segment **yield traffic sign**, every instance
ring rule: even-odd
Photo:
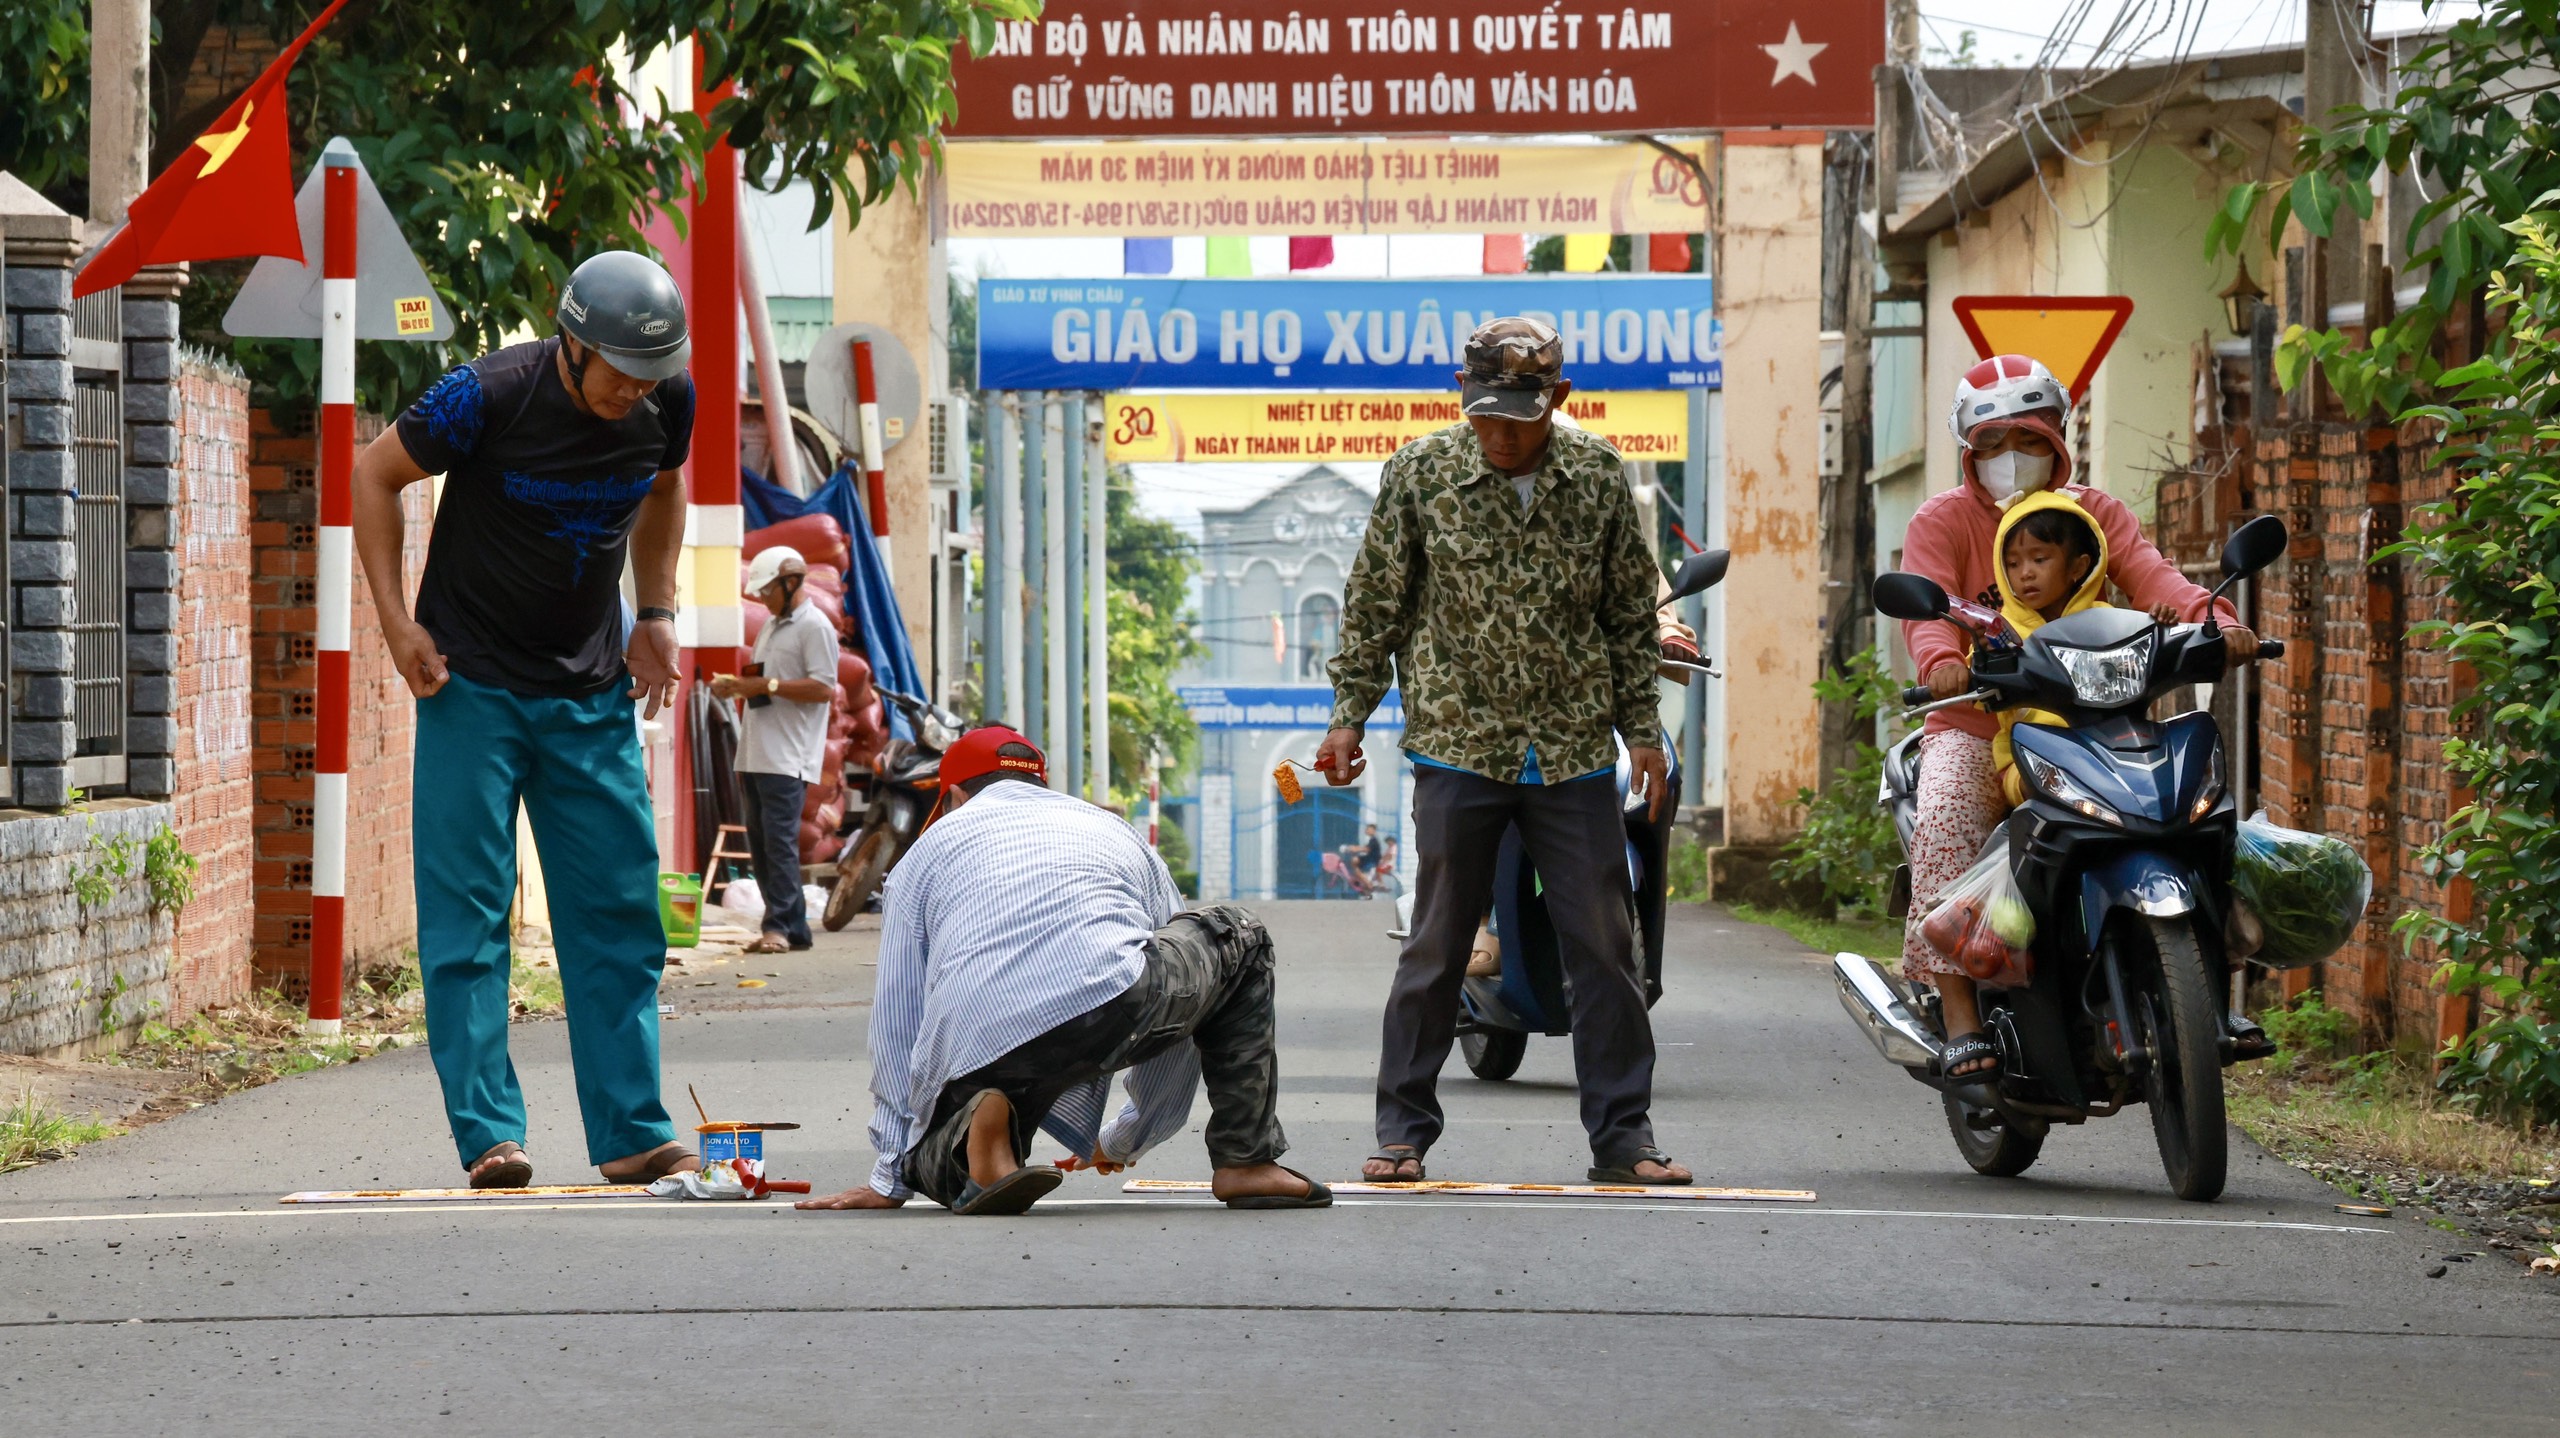
[[[1953,300],[1953,311],[1982,359],[2001,354],[2021,354],[2040,360],[2066,386],[2075,402],[2084,397],[2091,377],[2129,319],[2134,302],[2126,296],[1964,296]]]

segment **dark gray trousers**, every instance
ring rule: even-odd
[[[1624,832],[1615,785],[1607,774],[1553,785],[1518,785],[1451,770],[1417,766],[1415,773],[1415,909],[1385,1013],[1375,1129],[1380,1146],[1409,1145],[1426,1153],[1444,1126],[1435,1086],[1454,1039],[1465,967],[1476,928],[1490,907],[1498,851],[1506,829],[1515,825],[1539,874],[1571,995],[1571,1034],[1583,1119],[1596,1160],[1613,1167],[1653,1141],[1649,1115],[1655,1047],[1639,974],[1632,961]]]
[[[1203,1137],[1215,1167],[1237,1167],[1276,1161],[1288,1146],[1277,1113],[1276,1014],[1271,940],[1258,920],[1242,907],[1217,905],[1175,916],[1147,942],[1145,967],[1131,988],[1099,1007],[1053,1028],[976,1071],[947,1081],[923,1135],[902,1159],[908,1186],[949,1207],[968,1183],[967,1136],[978,1098],[988,1090],[1002,1091],[1011,1107],[1014,1151],[1027,1162],[1038,1126],[1062,1095],[1079,1085],[1137,1066],[1186,1041],[1197,1045],[1211,1112]]]
[[[812,944],[802,883],[798,832],[807,785],[795,775],[743,771],[738,776],[743,797],[751,866],[766,904],[762,933],[781,936],[795,948],[808,948]]]

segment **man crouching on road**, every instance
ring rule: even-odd
[[[917,1191],[963,1215],[1018,1215],[1058,1186],[1067,1167],[1115,1172],[1182,1128],[1204,1075],[1212,1104],[1205,1140],[1214,1163],[1213,1195],[1236,1209],[1329,1207],[1329,1189],[1275,1162],[1287,1147],[1278,1117],[1272,946],[1261,924],[1245,910],[1223,905],[1188,914],[1160,858],[1114,815],[1045,786],[1045,757],[1010,728],[973,730],[942,756],[937,816],[888,880],[870,1041],[875,1109],[870,1132],[878,1157],[870,1185],[796,1205],[808,1209],[895,1209]],[[1035,1129],[1044,1128],[1078,1156],[1058,1165],[1024,1163]],[[1129,1102],[1103,1123],[1110,1074],[1125,1071]]]

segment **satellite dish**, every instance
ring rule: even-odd
[[[924,395],[919,370],[905,346],[883,326],[855,320],[832,327],[818,338],[805,365],[804,387],[809,413],[831,429],[849,453],[859,448],[860,432],[852,353],[854,340],[870,341],[884,445],[892,452],[917,430]]]

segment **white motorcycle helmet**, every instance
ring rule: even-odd
[[[1981,426],[2041,410],[2055,413],[2054,430],[2066,434],[2072,406],[2069,393],[2044,364],[2030,356],[2007,354],[1982,360],[1961,377],[1948,423],[1960,448],[1972,449],[1971,434]]]

